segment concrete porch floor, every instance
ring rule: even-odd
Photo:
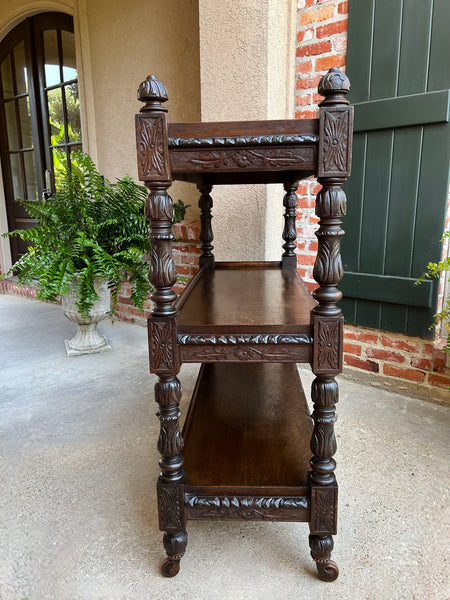
[[[155,600],[171,598],[219,600],[350,599],[449,599],[449,585],[448,408],[340,379],[337,468],[340,491],[339,533],[335,539],[334,559],[340,567],[340,578],[332,584],[319,581],[309,553],[307,525],[263,522],[190,522],[188,548],[176,579],[163,579],[158,572],[164,555],[157,523],[155,484],[158,474],[157,438],[159,429],[153,397],[154,376],[148,375],[146,329],[118,322],[103,322],[98,329],[108,337],[114,350],[106,354],[66,358],[63,340],[74,335],[73,324],[66,320],[58,307],[19,297],[0,295],[1,366],[0,393],[0,600]],[[185,365],[180,374],[184,392],[183,413],[195,382],[197,365]],[[302,369],[302,378],[308,389],[312,374]]]

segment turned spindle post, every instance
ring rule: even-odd
[[[212,217],[211,212],[213,205],[213,201],[210,193],[212,189],[212,185],[208,184],[197,185],[201,195],[199,201],[199,206],[201,213],[200,217],[201,221],[201,225],[200,236],[202,253],[199,259],[199,266],[201,267],[205,265],[212,267],[214,266],[214,258],[213,251],[214,247],[211,243],[213,240],[213,232],[211,223]]]
[[[165,576],[175,576],[179,569],[179,562],[185,551],[187,539],[183,506],[183,441],[179,424],[180,413],[181,385],[177,377],[180,367],[180,360],[176,339],[176,323],[177,311],[174,305],[176,295],[172,288],[176,281],[177,274],[172,254],[172,239],[173,202],[168,192],[172,182],[168,157],[167,134],[167,111],[162,105],[168,98],[166,87],[153,76],[149,76],[139,87],[138,99],[145,103],[136,119],[136,128],[139,176],[149,190],[145,211],[150,223],[151,252],[149,278],[154,288],[152,299],[154,308],[148,322],[150,365],[150,371],[157,374],[159,379],[155,386],[155,398],[159,406],[160,433],[158,443],[161,470],[157,488],[160,530],[164,532],[163,543],[168,557],[161,567]]]
[[[313,414],[314,428],[311,440],[312,457],[310,478],[311,488],[311,502],[310,545],[312,557],[316,562],[320,579],[328,581],[336,579],[339,572],[336,564],[330,559],[333,546],[332,535],[336,533],[337,507],[337,486],[334,473],[336,445],[334,426],[336,419],[335,406],[338,400],[338,386],[334,376],[342,370],[343,320],[340,309],[336,303],[343,297],[337,286],[344,275],[340,253],[340,239],[344,233],[341,227],[341,220],[346,210],[346,197],[341,187],[350,172],[352,125],[352,109],[345,97],[349,89],[349,79],[335,67],[320,80],[319,93],[325,98],[320,104],[320,137],[318,157],[318,182],[323,186],[316,198],[316,215],[320,218],[317,234],[318,250],[313,273],[319,286],[313,294],[318,303],[311,313],[314,332],[313,371],[316,377],[312,385]]]
[[[296,216],[298,200],[296,194],[298,187],[298,181],[293,182],[284,182],[284,189],[286,193],[283,199],[283,206],[285,207],[284,220],[284,227],[282,237],[285,242],[282,247],[283,247],[284,251],[282,255],[282,266],[285,267],[297,268],[297,260],[295,252],[296,246]]]

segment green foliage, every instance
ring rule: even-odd
[[[175,202],[173,206],[174,210],[174,222],[176,223],[181,221],[184,219],[187,208],[191,206],[192,205],[185,205],[180,199],[176,202]]]
[[[428,262],[427,269],[415,283],[419,285],[426,279],[439,278],[441,274],[446,271],[450,271],[450,256],[437,263]],[[435,325],[446,322],[444,326],[448,333],[447,338],[447,343],[443,351],[450,352],[450,296],[444,302],[442,309],[435,315]],[[450,239],[450,231],[445,231],[441,240]]]
[[[100,175],[90,157],[81,151],[74,154],[75,164],[71,171],[66,165],[61,165],[57,191],[53,197],[41,202],[21,201],[28,213],[40,222],[36,227],[26,230],[17,230],[3,235],[18,236],[29,244],[28,252],[16,263],[7,275],[16,272],[20,283],[37,284],[37,297],[43,300],[57,301],[58,297],[66,294],[74,284],[79,298],[77,305],[82,315],[86,315],[97,298],[94,288],[94,277],[106,278],[112,297],[112,313],[116,307],[120,286],[126,280],[130,280],[132,288],[131,299],[134,305],[141,310],[150,290],[148,278],[148,265],[144,256],[150,249],[148,238],[148,224],[144,216],[144,205],[147,193],[146,189],[138,185],[128,175],[113,184]]]

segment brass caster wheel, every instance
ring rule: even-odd
[[[339,572],[338,566],[333,560],[328,560],[323,562],[316,562],[319,578],[323,581],[331,582],[337,579]]]
[[[180,567],[180,560],[178,559],[167,558],[163,562],[161,566],[161,572],[164,577],[173,577],[177,575],[179,571]]]

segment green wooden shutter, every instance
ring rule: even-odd
[[[355,128],[352,175],[345,187],[349,199],[342,250],[345,274],[341,287],[345,297],[340,304],[347,322],[412,335],[429,336],[437,303],[438,281],[428,282],[419,287],[413,285],[430,261],[439,261],[442,249],[439,240],[443,232],[448,191],[450,154],[449,97],[450,77],[450,36],[447,31],[450,20],[450,0],[350,0],[347,60],[347,73],[351,82],[350,102],[355,105]]]

